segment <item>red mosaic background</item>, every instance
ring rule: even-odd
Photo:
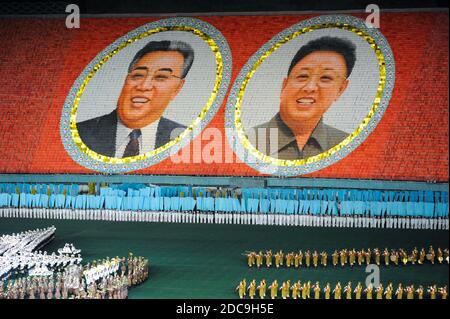
[[[153,18],[99,18],[81,19],[81,29],[66,29],[64,19],[0,19],[0,152],[0,173],[95,173],[73,161],[65,150],[61,141],[59,127],[62,105],[73,83],[84,68],[99,52],[122,35],[144,24],[159,19]],[[396,79],[392,97],[384,116],[374,131],[358,148],[345,158],[322,170],[302,176],[320,178],[352,178],[390,180],[407,180],[448,182],[449,147],[448,61],[449,13],[416,13],[381,13],[380,30],[390,43],[396,61]],[[275,35],[284,29],[314,15],[282,16],[242,16],[198,17],[219,29],[228,41],[232,53],[233,63],[232,83],[250,56]],[[144,174],[243,176],[262,176],[258,172],[241,162],[230,164],[214,164],[196,163],[174,165],[169,158],[160,163],[133,173]],[[223,130],[225,102],[209,126]],[[230,152],[228,144],[224,139],[224,153]],[[358,17],[365,18],[363,14],[354,14]]]

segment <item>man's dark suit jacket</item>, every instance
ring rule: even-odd
[[[99,154],[111,157],[115,157],[116,145],[116,135],[118,118],[116,110],[108,114],[78,123],[77,122],[77,127],[80,138],[87,147]],[[171,132],[178,128],[177,135],[181,133],[186,127],[176,122],[167,119],[162,116],[157,127],[155,146],[155,149],[160,147],[167,143],[171,140]]]

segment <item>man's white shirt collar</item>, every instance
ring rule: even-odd
[[[139,155],[149,152],[155,149],[156,135],[158,126],[160,119],[140,129],[141,131],[141,135],[138,140],[139,142]],[[115,156],[117,158],[122,158],[126,147],[130,141],[129,135],[134,129],[129,128],[122,123],[118,116],[116,135]]]

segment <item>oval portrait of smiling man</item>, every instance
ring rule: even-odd
[[[189,142],[212,118],[223,100],[227,87],[231,70],[231,60],[228,47],[222,35],[214,27],[200,20],[189,18],[172,18],[149,23],[125,35],[103,51],[89,64],[77,80],[66,100],[61,122],[61,131],[65,147],[76,161],[91,169],[107,172],[124,172],[146,167],[158,162],[175,153]]]
[[[368,28],[362,20],[348,16],[322,16],[302,22],[280,33],[260,49],[249,61],[243,69],[234,84],[227,106],[227,135],[239,157],[262,172],[285,176],[299,175],[321,169],[344,157],[360,144],[376,125],[384,112],[392,90],[394,78],[394,67],[392,53],[385,39],[376,29]]]

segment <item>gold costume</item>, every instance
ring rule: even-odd
[[[357,254],[357,261],[359,266],[361,266],[363,262],[365,251],[364,253],[364,249],[363,251],[358,251]]]
[[[272,263],[272,257],[273,255],[271,250],[270,250],[268,251],[267,251],[265,255],[266,261],[266,265],[268,268],[271,267]]]
[[[330,299],[331,289],[330,285],[331,284],[327,283],[325,289],[324,287],[324,291],[325,299]]]
[[[339,256],[336,250],[335,250],[332,255],[332,263],[334,267],[336,267],[338,263],[338,260]]]
[[[252,267],[254,265],[255,261],[255,257],[256,253],[255,252],[251,252],[247,254],[247,257],[248,267]]]
[[[355,295],[355,299],[361,299],[362,293],[363,288],[360,282],[359,282],[354,291]]]
[[[298,299],[298,298],[300,295],[300,286],[298,282],[296,284],[295,282],[291,289],[292,291],[292,299]]]
[[[380,253],[378,249],[375,249],[374,254],[375,252],[375,261],[376,265],[380,266],[379,265],[381,264],[380,259]]]
[[[273,299],[277,298],[278,292],[278,283],[276,279],[269,287],[271,295],[271,299]]]
[[[314,299],[320,299],[320,294],[321,290],[319,282],[316,282],[314,286],[313,285],[314,295]]]
[[[390,283],[386,289],[384,295],[385,293],[385,299],[392,299],[393,291],[392,283]]]
[[[366,265],[369,265],[371,262],[371,256],[372,254],[370,249],[369,248],[365,254],[366,261]]]
[[[275,263],[277,269],[278,267],[279,269],[280,265],[282,265],[282,255],[281,257],[280,253],[277,252],[275,255]]]
[[[444,259],[443,257],[443,253],[441,249],[441,248],[438,248],[437,253],[437,259],[439,264],[443,264],[442,263]]]
[[[404,289],[400,283],[396,291],[395,296],[396,294],[396,299],[402,299],[403,297]]]
[[[378,288],[376,290],[376,299],[383,299],[383,295],[384,289],[382,284],[380,284]]]
[[[344,289],[344,294],[345,292],[346,299],[352,299],[352,285],[350,281]]]
[[[326,252],[324,250],[321,254],[321,263],[323,267],[326,267],[327,266],[327,262],[328,256]]]
[[[345,266],[346,262],[346,252],[345,250],[341,250],[339,254],[340,258],[340,263],[342,267]]]
[[[416,290],[417,296],[418,294],[418,299],[423,299],[424,294],[424,290],[422,286],[418,286],[420,287]]]
[[[334,290],[333,291],[334,295],[334,299],[341,299],[342,288],[341,287],[340,282],[338,282]]]
[[[366,299],[372,299],[373,295],[373,288],[370,284],[369,287],[367,287],[364,291],[366,294]]]
[[[290,253],[286,255],[286,265],[289,269],[291,266],[293,258],[293,254],[291,253]]]
[[[246,284],[245,279],[241,281],[237,287],[236,290],[238,290],[238,292],[240,299],[243,299],[245,297],[246,293]]]
[[[419,259],[418,263],[420,264],[423,264],[425,260],[426,254],[424,248],[422,248],[419,254]]]
[[[266,281],[263,279],[260,283],[258,287],[257,287],[259,294],[260,299],[264,299],[266,295]]]
[[[440,287],[439,292],[441,296],[441,299],[447,299],[447,286],[441,288]]]
[[[260,253],[256,254],[256,265],[259,269],[263,263],[263,254],[262,252],[258,252]]]
[[[306,267],[310,267],[310,258],[311,256],[309,250],[305,253],[305,261]]]
[[[436,286],[430,286],[428,290],[430,297],[430,299],[436,299]]]
[[[410,286],[406,288],[407,294],[407,299],[414,299],[414,286]]]
[[[356,259],[356,251],[354,249],[349,252],[349,263],[351,267],[353,267],[355,263]]]
[[[254,280],[252,280],[248,288],[248,294],[251,300],[252,299],[253,299],[256,294],[256,281]]]
[[[294,266],[295,268],[299,268],[300,264],[299,258],[299,254],[296,253],[294,256]]]
[[[390,258],[389,260],[390,255],[388,250],[386,247],[383,253],[384,260],[385,264],[385,266],[388,266],[389,264]]]
[[[318,255],[317,251],[314,251],[313,256],[313,265],[316,269],[318,265]]]

